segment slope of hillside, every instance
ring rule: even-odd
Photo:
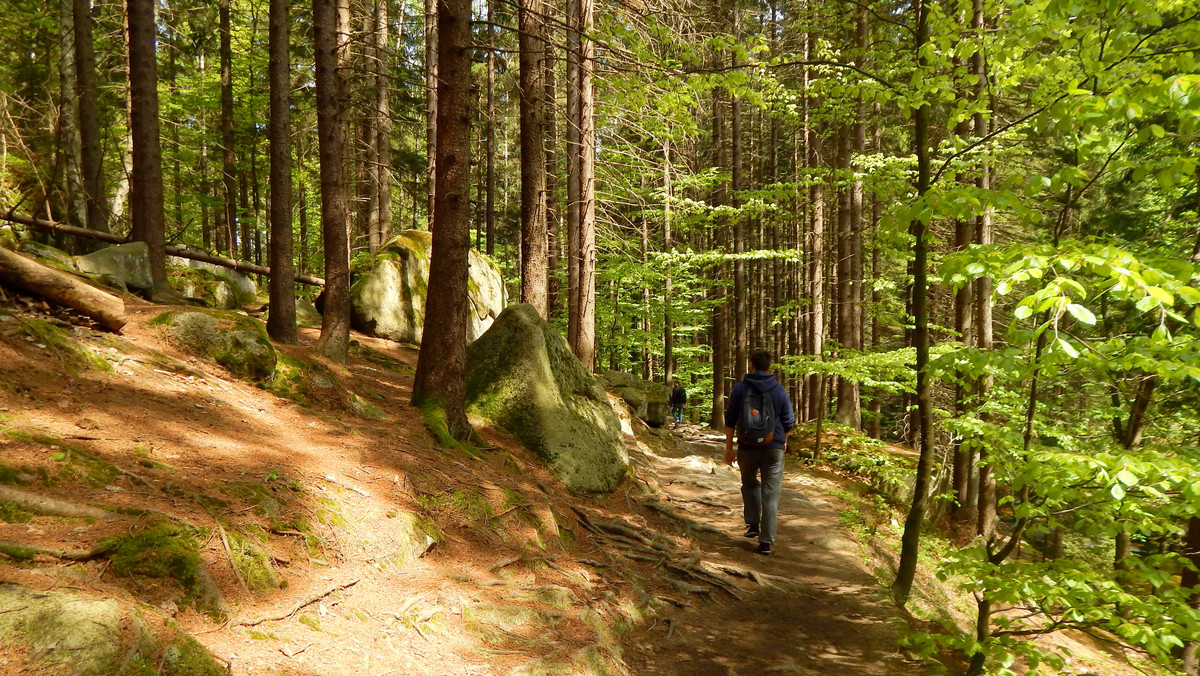
[[[775,667],[791,673],[826,673],[831,660],[862,674],[919,673],[896,653],[895,639],[860,563],[809,540],[838,533],[835,513],[814,517],[802,494],[787,507],[803,515],[792,538],[764,568],[737,534],[736,479],[712,465],[713,448],[653,433],[624,412],[636,477],[605,499],[574,496],[506,434],[480,426],[488,446],[472,452],[443,450],[430,438],[418,411],[407,405],[415,350],[360,336],[346,368],[320,360],[308,349],[317,335],[304,331],[300,347],[276,347],[289,368],[271,384],[250,385],[171,342],[160,318],[167,307],[128,300],[131,322],[120,335],[97,331],[88,322],[26,298],[8,296],[0,308],[0,578],[37,591],[68,591],[83,598],[111,599],[154,631],[181,630],[196,637],[229,672],[239,674],[470,674],[757,673]],[[8,648],[0,658],[10,669],[35,657],[50,674],[58,647],[25,637],[26,650]],[[805,642],[747,640],[752,627],[771,635],[812,635],[827,626],[820,651]],[[824,567],[850,571],[841,583],[815,584]],[[735,629],[735,643],[714,646],[708,636]],[[147,660],[161,669],[167,653],[143,650]],[[119,638],[132,651],[137,635]]]

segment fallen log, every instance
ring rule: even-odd
[[[118,332],[126,323],[124,303],[119,297],[96,288],[68,274],[6,249],[0,247],[0,281],[9,285],[78,311],[94,320],[102,326]]]
[[[0,214],[0,220],[96,240],[116,244],[127,243],[131,240],[120,235],[43,220],[11,213]],[[243,272],[267,276],[271,275],[270,268],[219,256],[185,246],[167,245],[164,252],[169,255],[205,262]],[[308,275],[294,274],[295,281],[314,286],[324,286],[325,279]]]

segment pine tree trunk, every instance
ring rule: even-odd
[[[593,81],[595,65],[595,44],[590,36],[593,31],[593,0],[580,0],[580,32],[582,36],[580,61],[580,221],[579,302],[579,333],[574,351],[589,371],[594,370],[595,360],[596,268],[597,260],[595,219],[596,215],[595,182],[595,107]]]
[[[736,257],[733,264],[734,288],[734,343],[733,372],[736,378],[748,369],[748,352],[749,336],[746,279],[746,263],[742,258]],[[741,207],[741,193],[745,187],[743,160],[743,138],[741,102],[739,96],[733,94],[730,107],[731,131],[730,138],[731,160],[731,205],[736,209]],[[739,256],[746,251],[744,224],[745,220],[738,212],[733,215],[733,249],[735,256]],[[735,37],[738,33],[737,12],[734,8],[731,18],[732,33]],[[739,59],[735,50],[732,64],[735,70],[740,66]]]
[[[60,95],[59,132],[60,146],[58,150],[63,159],[62,165],[66,205],[70,224],[80,226],[87,225],[87,204],[83,187],[82,164],[82,140],[78,123],[80,111],[77,95],[72,0],[59,0],[59,25],[60,47],[58,67]]]
[[[521,301],[532,305],[542,317],[548,318],[547,247],[545,145],[545,87],[542,61],[544,57],[542,0],[519,0],[519,49],[521,212]]]
[[[566,0],[566,26],[567,76],[566,94],[567,116],[566,130],[567,182],[567,242],[568,276],[568,342],[574,352],[579,339],[581,311],[579,307],[581,246],[582,194],[583,190],[580,170],[582,163],[582,110],[581,63],[582,41],[580,33],[581,0]]]
[[[471,54],[471,3],[467,0],[440,0],[438,15],[438,61],[441,78],[438,83],[437,143],[436,148],[436,184],[430,286],[442,289],[443,301],[430,306],[427,311],[413,390],[413,403],[420,405],[433,405],[442,408],[450,434],[462,442],[472,433],[464,409],[465,387],[465,358],[469,303],[467,283],[470,240],[469,231]]]
[[[318,351],[339,362],[345,362],[349,345],[350,317],[349,278],[349,215],[345,161],[347,146],[347,107],[342,71],[347,59],[345,41],[349,20],[346,0],[313,0],[314,36],[314,58],[316,69],[316,95],[320,168],[321,214],[326,280],[322,318],[321,336],[317,346]]]
[[[928,264],[928,227],[922,219],[914,217],[912,227],[914,234],[913,261],[914,279],[913,283],[914,339],[916,350],[916,392],[920,446],[912,502],[905,523],[897,572],[892,591],[898,603],[905,604],[908,599],[916,573],[921,529],[923,525],[929,480],[933,460],[932,407],[928,369],[929,357]],[[930,179],[929,121],[930,104],[923,102],[914,109],[914,141],[917,159],[916,199],[921,201],[929,191]],[[924,0],[920,0],[917,9],[917,28],[915,32],[914,50],[922,67],[926,59],[921,55],[929,39],[928,10]]]
[[[495,159],[496,153],[496,120],[495,79],[496,57],[495,30],[493,24],[494,4],[499,0],[488,0],[488,49],[486,71],[487,104],[485,136],[486,140],[485,157],[486,166],[485,207],[485,241],[486,253],[490,256],[494,255],[495,225],[495,203],[496,181]]]
[[[546,178],[547,269],[547,294],[548,312],[550,316],[557,316],[561,306],[561,290],[557,272],[561,261],[560,250],[561,217],[557,196],[558,181],[557,176],[557,127],[555,115],[556,95],[553,40],[548,38],[543,40],[544,50],[542,63],[544,84],[545,128],[544,163]],[[544,27],[544,35],[549,36],[549,29]]]
[[[97,92],[97,81],[93,34],[93,19],[91,13],[90,0],[72,0],[76,81],[78,96],[81,171],[87,211],[86,225],[90,229],[109,232],[102,167]]]
[[[219,20],[221,100],[222,175],[224,190],[223,194],[224,206],[223,210],[225,247],[231,258],[238,258],[236,199],[237,181],[234,148],[232,65],[230,14],[230,0],[219,0]]]
[[[432,230],[433,216],[436,193],[435,168],[436,160],[437,116],[438,70],[438,7],[437,0],[425,0],[424,6],[425,28],[425,41],[424,46],[425,62],[426,110],[426,180],[428,192],[427,211],[427,228]]]
[[[165,231],[157,86],[156,31],[154,0],[128,0],[130,111],[131,116],[132,162],[131,210],[132,222],[131,239],[145,242],[149,249],[151,272],[155,295],[167,291],[165,267]]]
[[[672,277],[669,267],[665,272],[663,303],[664,383],[670,386],[675,374],[676,362],[674,352],[674,329],[671,312],[672,306]],[[670,141],[663,141],[663,148],[663,251],[668,253],[673,250],[672,231],[672,217],[671,146]]]
[[[290,68],[289,0],[271,0],[269,8],[269,86],[270,108],[269,116],[270,190],[270,266],[272,273],[269,282],[269,315],[267,321],[267,331],[271,338],[281,343],[294,344],[297,340],[291,209]]]

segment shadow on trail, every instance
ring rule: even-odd
[[[789,464],[785,473],[774,554],[766,558],[754,552],[755,540],[742,538],[743,526],[739,476],[721,463],[722,442],[713,438],[685,440],[678,449],[650,458],[662,486],[680,515],[715,527],[725,534],[707,533],[698,539],[707,560],[734,565],[772,576],[770,586],[753,588],[740,601],[723,594],[712,603],[694,602],[688,608],[672,609],[636,631],[628,643],[636,673],[699,676],[747,676],[770,673],[853,676],[894,676],[923,673],[921,666],[910,662],[897,651],[896,630],[903,622],[891,602],[881,598],[877,583],[865,567],[857,544],[841,525],[834,505],[824,497],[823,479]]]

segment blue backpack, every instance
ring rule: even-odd
[[[776,415],[774,402],[769,393],[775,388],[771,387],[766,391],[759,390],[757,385],[750,381],[743,380],[747,387],[743,399],[738,425],[738,440],[741,445],[764,446],[772,442],[776,426]]]

